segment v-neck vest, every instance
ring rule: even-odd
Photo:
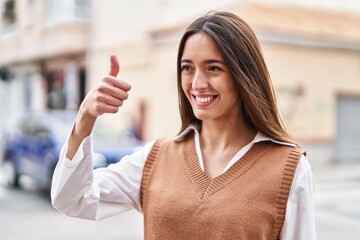
[[[193,134],[189,134],[184,140],[177,142],[171,139],[163,139],[156,141],[146,161],[144,168],[141,187],[141,201],[144,217],[144,228],[145,240],[159,239],[163,240],[170,239],[227,239],[278,239],[284,221],[287,202],[295,171],[300,157],[303,152],[300,148],[281,145],[268,141],[261,142],[254,144],[250,150],[224,173],[214,178],[210,178],[201,169],[196,154]]]

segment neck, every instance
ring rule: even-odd
[[[253,129],[244,121],[237,121],[233,122],[229,121],[225,122],[213,121],[203,121],[200,133],[200,139],[202,147],[206,148],[215,149],[225,149],[229,147],[234,147],[238,148],[244,146],[253,140],[256,135],[257,131]]]

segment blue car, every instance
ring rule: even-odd
[[[2,170],[6,176],[8,184],[14,187],[19,187],[19,179],[21,175],[26,175],[35,179],[40,183],[48,188],[51,186],[51,181],[54,169],[57,163],[59,154],[62,146],[71,130],[72,125],[77,113],[64,111],[53,111],[55,112],[37,113],[30,113],[22,117],[16,126],[11,132],[7,133],[4,141]],[[104,167],[117,162],[124,156],[132,153],[136,148],[140,146],[140,142],[128,131],[123,131],[120,133],[112,132],[109,134],[102,132],[101,124],[97,124],[94,130],[93,138],[94,142],[94,159],[93,164],[94,168]]]

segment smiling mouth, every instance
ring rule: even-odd
[[[206,97],[194,96],[193,94],[194,99],[195,97],[196,102],[202,103],[206,103],[210,102],[216,98],[216,96],[210,96]]]

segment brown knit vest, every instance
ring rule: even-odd
[[[200,168],[195,149],[193,134],[189,134],[183,141],[178,142],[168,139],[164,139],[156,141],[145,164],[141,188],[141,200],[144,216],[144,232],[146,240],[165,240],[182,239],[191,240],[202,239],[206,240],[219,239],[248,239],[252,240],[269,239],[278,239],[284,221],[287,202],[295,171],[300,157],[303,152],[300,148],[279,145],[269,141],[257,143],[238,161],[224,173],[215,178],[208,177]]]

